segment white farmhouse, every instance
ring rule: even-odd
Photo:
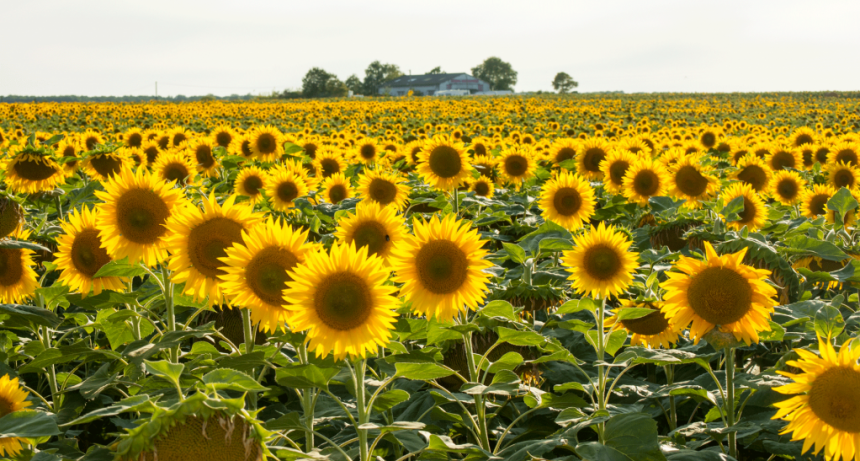
[[[464,73],[439,73],[441,74],[406,75],[384,82],[379,89],[379,94],[388,94],[392,96],[404,96],[411,90],[420,95],[433,96],[437,91],[450,90],[466,90],[471,94],[489,91],[490,87],[489,83]]]

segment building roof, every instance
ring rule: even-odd
[[[461,75],[465,73],[441,73],[439,74],[410,75],[406,75],[384,82],[382,86],[387,87],[405,87],[428,86],[435,86]]]

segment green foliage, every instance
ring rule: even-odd
[[[517,82],[517,73],[510,64],[497,57],[490,57],[477,66],[471,69],[473,76],[490,84],[491,90],[512,90]]]

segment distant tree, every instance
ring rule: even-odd
[[[517,81],[517,73],[509,63],[503,61],[497,57],[490,57],[481,64],[471,69],[473,76],[489,83],[492,90],[512,90]]]
[[[360,94],[363,90],[363,85],[361,79],[357,75],[353,74],[345,81],[345,84],[349,90],[353,91],[354,94]]]
[[[397,78],[403,75],[398,66],[393,64],[382,64],[378,60],[371,63],[365,71],[365,78],[363,84],[365,95],[374,95],[378,94],[378,89],[382,86],[385,81]]]
[[[428,72],[427,74],[439,74],[443,73],[441,69],[441,66],[437,66]]]
[[[578,87],[578,83],[568,74],[564,72],[558,72],[552,82],[552,86],[558,93],[563,94],[570,92],[574,88]]]
[[[328,80],[326,84],[325,93],[325,97],[343,97],[348,95],[349,89],[345,83],[340,81],[335,77]]]
[[[325,97],[329,80],[336,79],[335,75],[331,74],[320,68],[314,67],[308,71],[302,80],[302,93],[304,97],[308,98]]]

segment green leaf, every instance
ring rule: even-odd
[[[32,410],[20,410],[6,414],[0,420],[0,439],[10,437],[29,438],[50,437],[61,433],[57,425],[56,416],[48,413]]]
[[[276,371],[276,382],[281,385],[287,387],[303,389],[312,388],[319,388],[326,389],[330,381],[340,370],[336,368],[322,368],[312,364],[305,364],[279,368]]]
[[[841,261],[847,258],[847,255],[838,247],[832,243],[811,238],[805,235],[797,235],[788,241],[786,246],[795,252],[806,253],[810,253],[821,258],[834,261]]]
[[[377,396],[372,405],[373,410],[380,413],[392,408],[398,404],[408,400],[410,396],[409,392],[399,389],[391,389]]]
[[[736,221],[740,219],[739,214],[744,211],[744,196],[739,196],[729,202],[721,211],[721,215],[725,217],[726,222]]]
[[[134,264],[129,264],[127,258],[117,261],[112,261],[102,266],[93,276],[93,278],[110,277],[137,277],[145,274],[146,272],[140,265]]]
[[[152,361],[144,360],[144,366],[147,372],[166,380],[177,386],[179,385],[181,375],[185,367],[183,364],[174,364],[165,360],[159,361]]]
[[[628,413],[613,416],[606,422],[604,436],[605,443],[593,442],[582,443],[576,446],[575,451],[584,459],[591,461],[665,461],[665,457],[662,453],[659,446],[656,421],[649,414],[639,413]]]
[[[149,395],[138,395],[121,400],[112,405],[93,411],[70,422],[63,424],[63,426],[70,426],[80,424],[84,424],[99,419],[110,416],[115,416],[124,413],[143,410],[144,412],[151,411],[155,406]]]
[[[517,346],[536,346],[543,345],[546,341],[545,337],[533,331],[519,331],[503,327],[497,327],[496,332],[499,336],[499,340]]]
[[[574,247],[572,239],[554,238],[547,238],[540,241],[539,246],[540,250],[552,252],[572,250]]]
[[[644,317],[651,314],[657,312],[653,309],[643,308],[622,308],[617,312],[616,317],[617,320],[630,320]]]
[[[815,314],[814,323],[814,327],[817,335],[823,338],[831,339],[836,337],[841,333],[844,328],[845,323],[839,309],[829,304],[824,306]]]
[[[22,249],[31,250],[35,252],[42,252],[53,253],[50,249],[46,247],[32,242],[19,240],[9,239],[2,239],[0,242],[0,248],[7,249]]]
[[[395,365],[397,375],[407,379],[426,381],[445,377],[453,375],[455,371],[443,365],[432,363],[419,363],[397,362]]]
[[[519,321],[515,313],[514,308],[509,302],[502,300],[494,300],[487,304],[480,312],[481,315],[491,318],[494,317],[500,317],[515,322]]]
[[[25,322],[32,322],[33,324],[55,328],[61,324],[62,320],[54,313],[41,307],[13,304],[0,304],[0,314],[5,314],[17,320]]]
[[[291,155],[299,153],[304,151],[304,148],[302,146],[289,142],[285,142],[284,145],[284,149],[285,155]]]
[[[626,330],[620,329],[612,332],[609,336],[607,341],[605,350],[610,356],[614,356],[617,351],[623,346],[627,338],[627,334]]]
[[[503,242],[503,246],[505,250],[513,261],[519,264],[523,264],[525,262],[526,258],[525,250],[518,245],[510,243]]]
[[[203,376],[202,381],[207,387],[219,390],[226,390],[226,389],[245,392],[261,392],[269,389],[260,384],[253,378],[247,374],[236,370],[221,368],[212,371]]]
[[[770,331],[766,331],[759,333],[759,339],[761,342],[782,341],[784,337],[785,333],[785,329],[780,325],[774,322],[769,320]]]
[[[858,202],[847,188],[843,187],[827,201],[827,210],[833,210],[837,216],[837,222],[844,223],[844,218],[848,212],[857,208],[858,206]]]
[[[505,354],[495,362],[493,362],[488,366],[486,371],[490,373],[497,373],[502,370],[513,370],[524,363],[524,358],[519,352],[512,351]],[[487,364],[486,360],[483,364]]]

